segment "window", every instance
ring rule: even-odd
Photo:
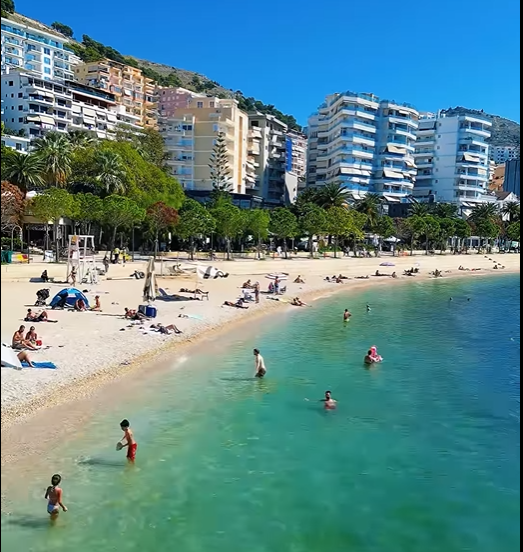
[[[23,93],[21,92],[18,93],[18,98],[22,98],[23,97]]]
[[[11,94],[11,98],[14,98],[14,94]]]
[[[50,55],[51,53],[50,49],[49,48],[45,48],[44,46],[43,51],[43,53],[47,55]]]
[[[214,124],[213,127],[213,132],[219,132],[220,128],[218,124]]]
[[[51,63],[51,59],[48,57],[44,57],[44,63],[48,65],[52,64]]]
[[[47,67],[44,68],[44,73],[47,74],[51,74],[51,69]]]
[[[23,106],[21,105],[19,105],[18,108],[19,111],[22,111],[23,110]]]
[[[11,106],[11,110],[14,110],[14,106]]]
[[[210,105],[211,108],[214,108],[215,104],[214,100],[213,102],[212,100],[209,105]]]
[[[19,123],[23,123],[24,122],[24,118],[19,118],[18,121]]]
[[[203,108],[203,102],[199,102],[201,101],[197,102],[197,108]]]
[[[8,85],[11,86],[15,85],[14,84],[14,82],[13,81],[9,81]]]
[[[22,148],[21,144],[17,143],[16,144],[16,150],[21,151],[22,149]]]

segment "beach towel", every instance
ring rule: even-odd
[[[45,369],[57,369],[56,365],[52,362],[33,362],[33,364],[32,368]],[[30,368],[29,364],[26,362],[22,362],[22,367],[25,368]]]

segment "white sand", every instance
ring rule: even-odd
[[[367,259],[330,259],[312,260],[304,259],[260,261],[244,261],[212,263],[230,274],[229,278],[197,283],[195,276],[159,279],[159,285],[170,293],[177,293],[182,287],[192,289],[196,286],[210,292],[210,301],[156,302],[159,314],[155,321],[166,325],[174,323],[183,331],[182,335],[143,334],[138,326],[128,327],[129,322],[122,317],[124,307],[135,308],[141,303],[143,280],[104,280],[95,286],[78,285],[79,289],[89,289],[88,297],[91,302],[96,294],[101,295],[103,313],[48,310],[50,317],[58,319],[58,323],[34,323],[45,347],[31,355],[34,361],[53,361],[58,369],[24,369],[19,371],[2,367],[1,392],[2,426],[31,411],[72,397],[69,391],[87,393],[91,389],[152,358],[161,351],[195,339],[227,324],[280,308],[298,308],[262,297],[260,305],[251,305],[248,311],[222,306],[225,300],[234,302],[240,295],[240,285],[248,279],[260,281],[264,291],[269,282],[264,276],[269,272],[286,272],[290,274],[286,298],[296,296],[311,301],[314,295],[372,285],[396,285],[403,281],[418,281],[425,278],[436,268],[443,271],[452,270],[445,277],[478,275],[519,271],[519,254],[489,256],[506,266],[505,270],[493,270],[493,262],[482,255],[471,254],[467,256],[447,256]],[[28,279],[39,275],[44,267],[36,263],[31,265],[2,267],[1,337],[3,342],[10,343],[13,332],[23,323],[27,329],[32,325],[23,321],[27,308],[34,304],[36,290],[49,286],[52,296],[66,285],[33,283]],[[368,280],[347,280],[343,285],[324,282],[324,276],[342,273],[351,278],[363,275],[372,275],[377,269],[388,274],[395,270],[400,275],[417,262],[422,273],[414,278],[400,276],[398,280],[372,277]],[[145,270],[145,263],[111,267],[110,277],[127,276],[136,269]],[[47,265],[49,275],[64,278],[65,267]],[[481,268],[478,272],[457,272],[458,265]],[[306,280],[304,285],[291,283],[299,273]],[[379,267],[383,261],[395,262],[395,267]],[[202,319],[178,318],[178,314],[193,315]]]

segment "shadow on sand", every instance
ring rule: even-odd
[[[100,458],[86,458],[78,461],[78,465],[87,466],[107,467],[114,468],[121,468],[125,467],[125,463],[121,461],[111,460]]]
[[[40,529],[45,528],[50,526],[51,522],[49,516],[45,517],[23,516],[9,516],[2,524],[9,525],[30,529]]]

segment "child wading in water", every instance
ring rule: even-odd
[[[52,476],[51,484],[46,491],[45,498],[48,502],[47,511],[51,517],[52,520],[56,520],[59,514],[59,507],[66,513],[67,509],[63,503],[62,500],[63,493],[61,488],[58,486],[61,481],[61,476],[57,474]]]
[[[134,463],[136,457],[137,445],[136,441],[134,439],[133,433],[130,427],[130,422],[125,418],[120,425],[121,428],[124,432],[124,436],[122,440],[117,443],[117,450],[121,450],[122,448],[127,447],[127,458],[129,462]]]

